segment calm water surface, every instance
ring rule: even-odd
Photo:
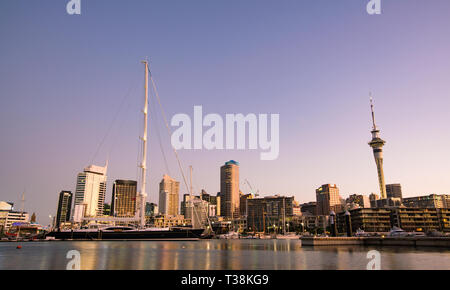
[[[381,269],[450,269],[450,249],[436,248],[384,247],[383,248],[354,246],[332,247],[302,247],[300,240],[203,240],[190,242],[128,241],[99,241],[35,242],[21,243],[22,249],[16,249],[17,243],[0,243],[0,269],[65,269],[68,262],[66,255],[69,250],[78,250],[81,255],[81,269],[155,269],[218,270],[264,270],[317,269],[365,269],[368,262],[366,255],[369,250],[378,250],[381,254]]]

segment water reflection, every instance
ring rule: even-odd
[[[24,243],[22,250],[15,250],[16,243],[0,243],[0,269],[65,269],[68,261],[65,256],[69,250],[78,250],[81,254],[81,269],[187,269],[210,270],[225,269],[234,270],[245,269],[254,270],[271,269],[278,270],[301,269],[365,269],[368,262],[366,255],[369,250],[376,249],[381,252],[381,263],[382,269],[450,269],[450,250],[441,248],[365,247],[353,246],[331,247],[302,247],[300,240],[205,240],[190,242],[169,242],[147,241],[125,242],[112,241],[96,242],[46,242]]]

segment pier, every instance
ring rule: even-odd
[[[372,246],[400,246],[423,247],[445,247],[450,248],[450,237],[301,237],[302,246],[338,246],[349,245]]]

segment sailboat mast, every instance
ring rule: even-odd
[[[147,165],[146,167],[147,155],[147,144],[148,110],[148,61],[146,60],[141,62],[145,65],[145,83],[144,87],[145,91],[145,102],[143,111],[144,117],[144,130],[143,134],[141,138],[143,146],[141,166],[141,179],[140,202],[140,225],[142,228],[145,227],[146,222],[145,219],[145,209],[146,195],[147,197],[146,190],[146,171]]]

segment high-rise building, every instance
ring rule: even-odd
[[[159,209],[161,214],[163,214],[175,216],[179,214],[178,208],[179,200],[179,182],[167,175],[164,175],[162,181],[160,182],[159,193]]]
[[[239,163],[233,160],[230,160],[223,165],[220,170],[221,182],[220,186],[221,208],[221,215],[227,218],[239,218],[240,212],[240,206],[239,183]]]
[[[398,198],[402,199],[402,191],[401,184],[387,184],[386,187],[386,193],[388,198]]]
[[[56,228],[60,228],[61,224],[63,224],[69,221],[71,216],[72,201],[73,197],[73,193],[70,191],[61,191],[59,195],[58,207],[57,212],[55,226]]]
[[[137,182],[132,180],[116,180],[113,185],[112,199],[111,204],[111,215],[115,217],[132,217],[136,216],[136,209],[137,187]]]
[[[105,200],[107,176],[106,177],[107,170],[107,166],[103,167],[94,165],[89,165],[91,166],[86,167],[83,172],[78,174],[77,179],[76,189],[75,196],[75,205],[84,205],[84,212],[82,213],[84,217],[97,217],[103,215],[103,209]]]
[[[316,190],[316,215],[324,215],[328,216],[332,210],[337,213],[341,211],[342,207],[339,192],[339,188],[334,184],[325,184]]]
[[[383,149],[382,149],[386,142],[380,138],[380,131],[376,126],[374,110],[372,98],[371,99],[371,108],[373,127],[372,132],[371,130],[372,135],[372,139],[369,143],[370,147],[372,148],[377,168],[378,177],[381,197],[381,199],[387,199],[385,181],[383,167]]]

